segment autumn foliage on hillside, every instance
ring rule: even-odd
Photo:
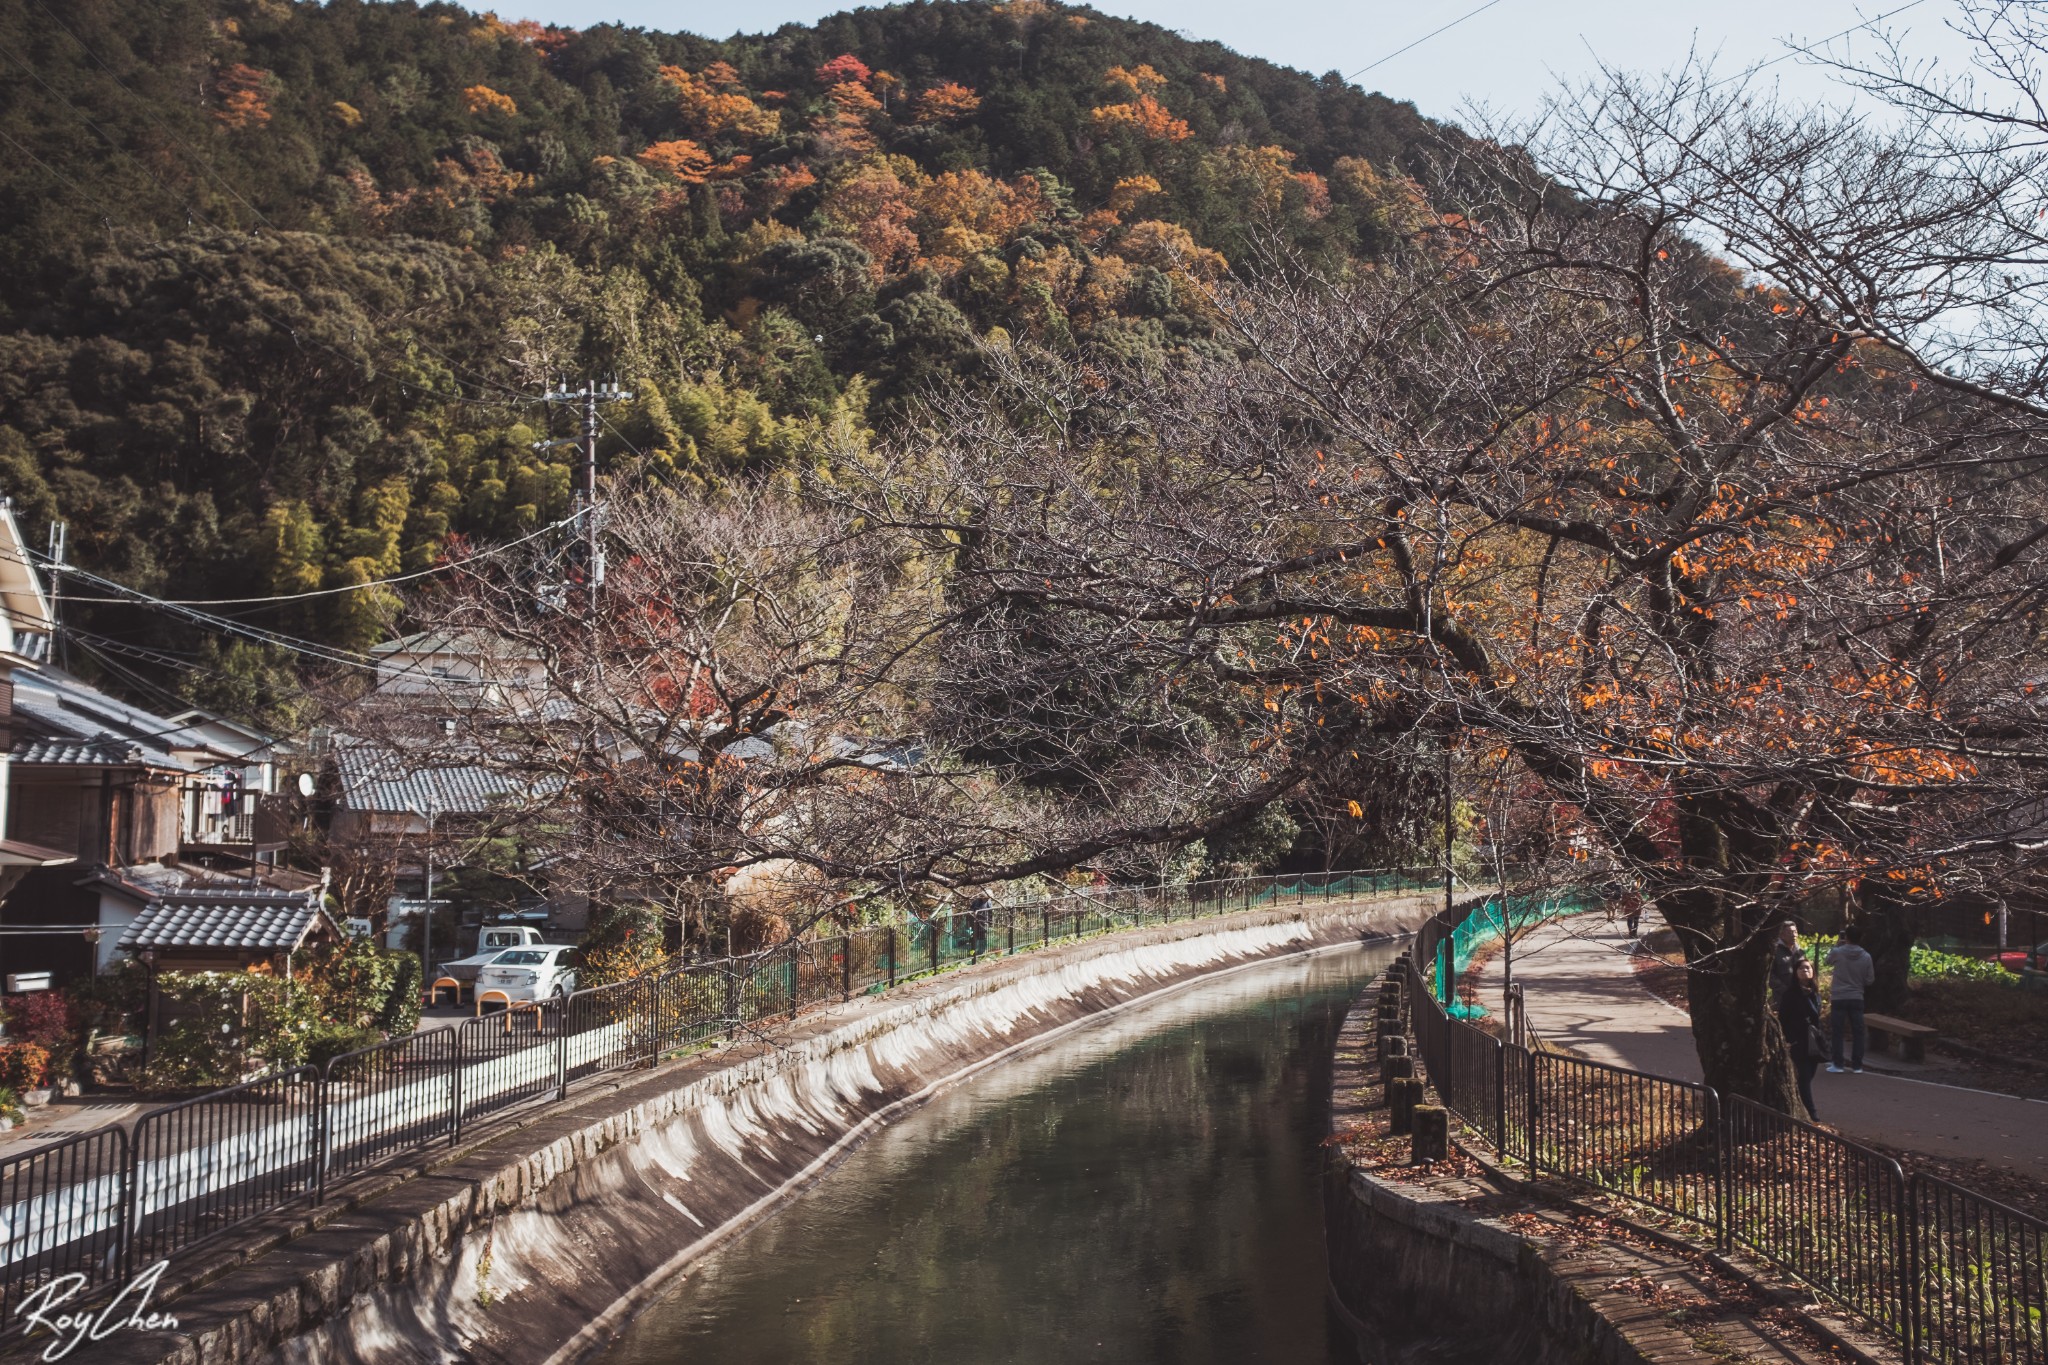
[[[527,532],[568,512],[568,452],[534,450],[545,415],[522,401],[562,374],[626,375],[640,397],[609,414],[604,465],[692,490],[724,487],[786,468],[825,431],[882,431],[934,380],[974,377],[983,343],[1008,337],[1145,365],[1213,341],[1212,290],[1264,235],[1337,269],[1397,242],[1422,196],[1408,176],[1434,132],[1405,107],[1141,25],[1034,0],[861,11],[767,38],[705,39],[599,25],[582,31],[436,6],[117,0],[95,10],[104,41],[85,54],[40,6],[0,16],[0,43],[39,55],[45,82],[20,86],[0,128],[38,155],[0,165],[0,346],[15,382],[0,395],[0,480],[38,541],[49,518],[66,519],[79,562],[142,588],[195,598],[321,590],[434,563],[459,536],[483,543]],[[265,624],[360,648],[386,627],[341,597],[268,611]],[[167,630],[86,609],[78,625]],[[262,687],[289,683],[280,657]]]

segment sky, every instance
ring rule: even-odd
[[[1717,71],[1777,60],[1766,75],[1788,96],[1807,101],[1840,91],[1824,72],[1798,60],[1784,60],[1787,40],[1812,42],[1877,19],[1855,39],[1867,42],[1872,32],[1893,31],[1910,55],[1956,63],[1966,49],[1945,23],[1956,14],[1954,0],[1721,0],[1709,6],[1654,5],[1639,0],[1163,0],[1097,0],[1094,8],[1175,28],[1191,37],[1220,41],[1240,53],[1319,73],[1334,69],[1394,98],[1412,101],[1427,116],[1459,120],[1475,104],[1511,119],[1533,114],[1558,81],[1590,76],[1601,63],[1637,71],[1662,71],[1682,61],[1691,48],[1714,57]],[[724,0],[470,0],[503,15],[582,27],[605,21],[717,37],[805,22],[854,6],[843,0],[752,0],[742,8]]]

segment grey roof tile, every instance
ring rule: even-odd
[[[148,947],[182,947],[276,951],[295,949],[321,916],[318,891],[290,892],[270,888],[210,889],[166,892],[152,898],[124,933],[118,946],[130,951]]]
[[[474,754],[417,758],[374,743],[337,744],[335,752],[343,805],[352,810],[428,814],[482,814],[507,801],[535,795],[558,785],[552,778],[536,784],[524,784],[515,776],[489,767]]]

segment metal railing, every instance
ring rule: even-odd
[[[1903,1339],[1907,1336],[1910,1238],[1906,1222],[1907,1180],[1898,1162],[1799,1120],[1736,1096],[1727,1101],[1723,1166],[1726,1236]]]
[[[1118,930],[1269,906],[1331,901],[1441,884],[1438,870],[1425,868],[1223,880],[1167,887],[1085,889],[1047,899],[796,940],[745,957],[670,966],[654,974],[435,1027],[335,1057],[320,1068],[300,1067],[148,1111],[132,1129],[106,1128],[0,1160],[0,1321],[6,1321],[27,1294],[59,1275],[83,1274],[89,1287],[113,1281],[299,1200],[325,1202],[331,1186],[436,1144],[452,1144],[479,1122],[514,1108],[563,1098],[574,1082],[656,1062],[789,1017],[810,1006],[847,1000],[958,965]]]
[[[1736,1244],[1883,1330],[1905,1348],[1909,1360],[1944,1365],[2048,1365],[2048,1223],[1929,1174],[1905,1172],[1898,1162],[1823,1129],[1738,1097],[1724,1103],[1712,1088],[1538,1049],[1521,1008],[1510,1008],[1508,1025],[1520,1037],[1504,1041],[1449,1013],[1439,999],[1439,948],[1480,901],[1439,913],[1418,933],[1403,984],[1417,1057],[1442,1102],[1503,1157],[1695,1224],[1724,1248]]]

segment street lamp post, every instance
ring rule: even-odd
[[[427,814],[427,840],[425,852],[425,905],[423,911],[422,940],[422,984],[431,982],[431,947],[432,913],[434,906],[434,829],[437,810],[431,802]]]
[[[431,965],[431,918],[434,905],[434,834],[438,805],[434,802],[428,802],[426,811],[411,809],[411,813],[425,820],[427,826],[424,850],[424,897],[422,909],[421,980],[424,989],[433,979]]]

